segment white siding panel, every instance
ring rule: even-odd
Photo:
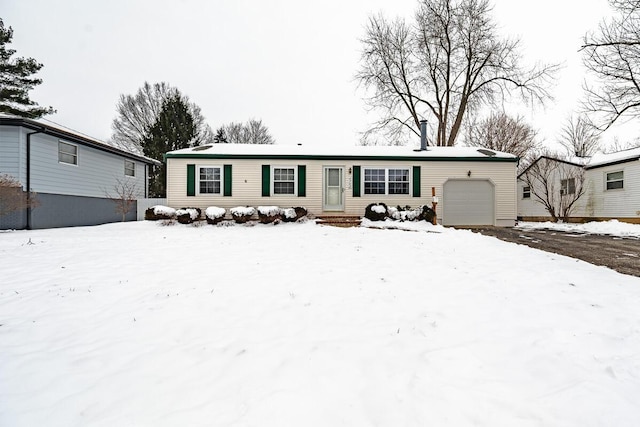
[[[0,126],[0,174],[7,174],[11,175],[20,181],[25,187],[26,173],[24,166],[24,160],[21,139],[21,132],[20,128],[12,126]]]

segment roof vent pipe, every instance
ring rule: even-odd
[[[421,120],[420,123],[421,136],[420,143],[420,150],[422,151],[426,151],[427,149],[427,139],[426,135],[427,131],[427,120]]]

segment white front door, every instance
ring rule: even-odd
[[[343,188],[344,171],[344,167],[324,167],[323,180],[324,180],[323,203],[323,210],[328,211],[344,211],[344,186]]]

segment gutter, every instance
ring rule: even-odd
[[[35,134],[43,133],[45,128],[41,128],[43,129],[32,132],[27,133],[26,138],[26,178],[27,200],[27,230],[32,230],[32,221],[31,192],[32,194],[31,187],[31,136]]]

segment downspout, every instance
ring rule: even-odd
[[[26,134],[26,178],[27,200],[27,230],[31,230],[32,226],[31,187],[31,135],[42,133],[44,129],[32,132]]]

